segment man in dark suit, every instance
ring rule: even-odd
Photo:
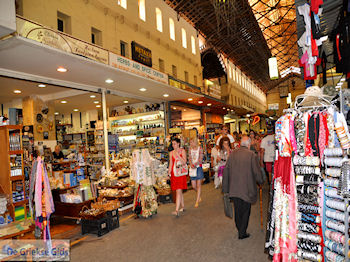
[[[223,176],[223,183],[222,185],[223,193],[228,194],[231,199],[233,199],[235,216],[235,223],[239,234],[238,238],[243,239],[250,236],[246,231],[248,226],[251,208],[251,204],[255,203],[257,199],[257,183],[261,184],[264,182],[259,163],[258,157],[253,151],[249,150],[250,144],[250,140],[248,136],[243,136],[241,140],[241,144],[240,148],[233,151],[230,155],[227,161]]]

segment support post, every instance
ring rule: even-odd
[[[103,121],[103,129],[104,139],[105,157],[105,166],[107,173],[110,169],[109,155],[108,140],[108,123],[106,99],[106,90],[104,89],[102,89],[102,103]]]

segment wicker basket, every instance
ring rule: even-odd
[[[171,192],[171,188],[160,188],[158,189],[157,190],[158,194],[161,195],[169,195]]]
[[[92,208],[97,209],[101,209],[105,211],[111,211],[116,209],[120,207],[120,202],[117,200],[108,200],[104,198],[103,199],[99,199],[98,202],[92,203],[91,206]]]
[[[102,209],[93,209],[95,208],[90,209],[86,206],[83,206],[83,207],[79,214],[82,219],[89,220],[96,220],[101,218],[104,217],[105,213],[106,212]],[[89,214],[88,211],[88,210],[90,210]]]

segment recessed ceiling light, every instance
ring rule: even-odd
[[[96,95],[90,95],[90,98],[96,98]]]
[[[14,90],[13,92],[16,94],[21,94],[21,90]]]
[[[227,108],[223,107],[224,110]]]
[[[73,109],[73,111],[78,112],[80,110],[78,109]]]
[[[124,100],[124,101],[122,102],[126,104],[130,102],[128,100]]]
[[[192,98],[188,98],[188,101],[192,101],[194,99]]]
[[[98,101],[94,101],[95,104],[98,104],[100,102]]]
[[[140,88],[139,90],[143,92],[147,90],[146,88]]]
[[[62,73],[67,72],[67,69],[61,66],[57,68],[57,71]]]
[[[185,109],[182,111],[186,112],[188,110]]]
[[[176,107],[173,107],[174,110],[176,110]]]
[[[250,117],[250,114],[245,115],[248,117]]]
[[[108,78],[108,79],[105,80],[106,83],[110,84],[114,82],[114,80]]]
[[[59,115],[59,112],[56,112],[53,114],[58,115]]]
[[[163,97],[169,97],[169,94],[163,94]]]
[[[231,109],[227,108],[227,112],[228,111]]]
[[[202,104],[204,102],[202,101],[198,101],[199,104]]]
[[[211,106],[213,104],[209,103],[208,102],[207,106]]]
[[[100,108],[102,106],[100,105],[96,105],[97,108]]]
[[[61,101],[62,104],[66,104],[68,102],[64,100]]]
[[[45,88],[47,86],[44,84],[38,84],[38,87],[41,88]]]

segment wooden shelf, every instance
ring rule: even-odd
[[[14,238],[18,236],[20,236],[26,233],[30,232],[34,230],[34,225],[30,226],[29,228],[16,233],[11,234],[3,236],[0,237],[0,239],[7,239]],[[10,223],[9,225],[11,225]]]
[[[53,162],[52,165],[64,165],[78,162],[75,160],[70,160],[72,161],[67,161],[57,162]]]
[[[6,125],[4,126],[0,126],[0,129],[17,130],[22,130],[23,126],[24,125]]]
[[[14,155],[23,154],[23,150],[9,150],[9,155]]]
[[[121,120],[130,119],[138,118],[138,117],[154,115],[163,113],[164,115],[164,112],[162,111],[150,111],[148,112],[141,113],[135,114],[131,114],[120,116],[111,117],[110,116],[109,121]]]
[[[20,176],[11,176],[10,179],[12,181],[16,181],[25,179],[24,178],[24,176],[22,175]]]
[[[131,127],[141,125],[145,123],[152,122],[164,122],[164,119],[157,119],[153,120],[149,120],[143,121],[139,123],[130,125],[125,125],[111,126],[111,128],[116,128],[127,127]],[[141,131],[143,130],[138,130]],[[162,128],[164,128],[163,126]]]
[[[13,202],[13,205],[16,207],[21,206],[28,203],[28,199],[23,200],[18,202]]]

